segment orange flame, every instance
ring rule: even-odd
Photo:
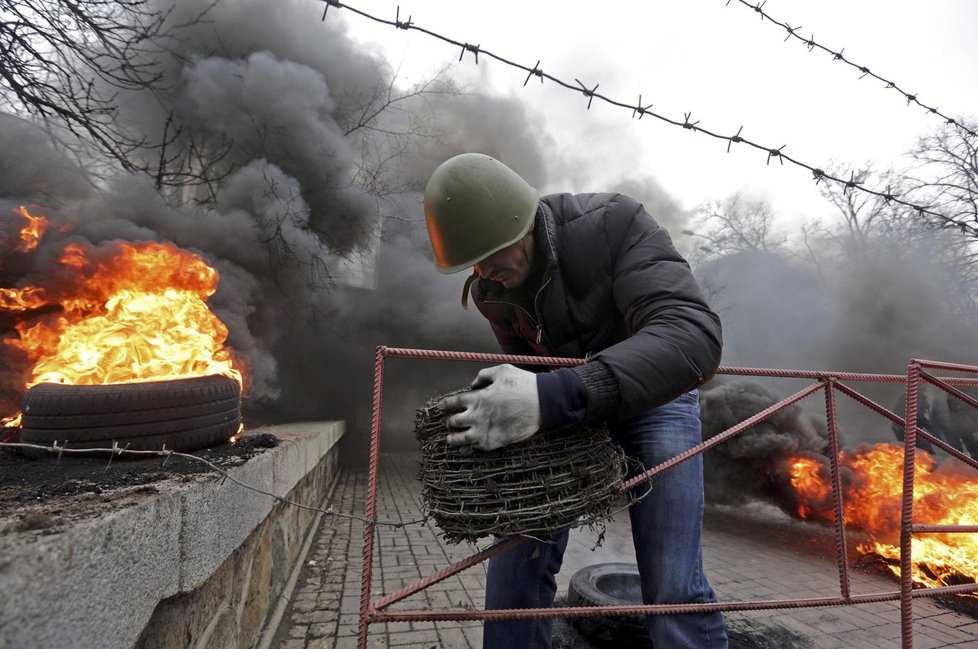
[[[844,518],[847,525],[868,532],[873,540],[857,545],[857,551],[882,558],[888,569],[898,576],[900,551],[897,543],[902,509],[903,447],[880,444],[851,454],[841,453],[839,462],[848,474],[843,487]],[[913,512],[914,523],[933,525],[978,525],[978,477],[966,476],[940,469],[932,456],[919,450],[915,453]],[[951,534],[915,534],[910,545],[913,562],[912,579],[917,585],[935,587],[978,580],[978,534],[955,533]],[[833,521],[832,508],[825,503],[831,496],[831,483],[827,471],[819,461],[797,456],[791,459],[789,471],[791,484],[798,500],[798,512],[801,517]]]
[[[72,269],[74,280],[68,288],[46,290],[37,286],[4,293],[0,307],[18,311],[52,303],[60,307],[56,313],[16,323],[19,339],[4,342],[24,351],[35,364],[27,388],[41,382],[80,384],[105,384],[181,378],[221,373],[241,382],[241,372],[234,367],[230,350],[223,345],[229,332],[205,302],[216,290],[219,274],[201,258],[167,243],[115,244],[111,254],[90,254],[78,243],[67,244],[58,263]]]
[[[815,459],[804,457],[793,457],[790,463],[790,483],[795,490],[806,495],[805,501],[798,504],[798,513],[801,518],[807,519],[812,512],[820,511],[822,507],[814,508],[810,503],[824,503],[831,494],[831,487],[819,474],[822,465]]]
[[[24,289],[8,289],[0,288],[0,311],[7,311],[16,312],[29,310],[39,308],[47,304],[47,300],[45,292],[42,288],[34,287],[28,287]]]
[[[22,252],[28,252],[35,249],[49,226],[49,221],[43,216],[32,216],[25,206],[22,205],[13,210],[26,220],[26,225],[20,230],[20,243],[17,249]]]

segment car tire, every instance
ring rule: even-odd
[[[567,602],[569,606],[621,606],[642,604],[639,573],[636,565],[625,563],[601,563],[582,568],[573,575],[569,583]],[[599,647],[617,648],[649,646],[651,642],[644,616],[619,616],[577,617],[573,623],[578,632]]]
[[[30,388],[24,396],[20,437],[23,443],[80,449],[121,447],[133,450],[162,450],[187,451],[211,446],[228,440],[238,431],[240,424],[240,385],[233,379],[218,374],[177,380],[101,385],[73,385],[42,383]],[[46,457],[51,451],[25,448],[25,456]]]

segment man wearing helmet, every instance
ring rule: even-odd
[[[605,424],[628,456],[651,468],[701,442],[697,387],[711,377],[718,367],[722,343],[720,320],[706,303],[686,262],[675,249],[667,232],[636,201],[619,194],[555,194],[543,196],[503,163],[483,154],[469,153],[451,158],[436,169],[425,188],[424,207],[437,269],[446,274],[474,268],[463,292],[463,307],[469,297],[488,320],[505,354],[587,358],[582,365],[537,374],[505,364],[481,370],[469,390],[446,398],[440,406],[450,414],[448,443],[467,454],[498,448],[526,439],[540,430],[553,430],[584,422]],[[645,603],[666,604],[715,601],[715,595],[703,573],[701,542],[703,502],[702,459],[698,455],[661,473],[650,493],[628,509]],[[568,534],[565,530],[548,539],[528,540],[489,560],[486,609],[551,607]],[[671,649],[728,647],[721,613],[647,616],[653,646]],[[552,624],[548,619],[486,620],[483,648],[550,647]]]

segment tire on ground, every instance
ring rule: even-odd
[[[569,606],[618,606],[642,604],[639,575],[637,565],[625,563],[601,563],[582,568],[573,575],[569,583],[567,602]],[[651,646],[644,616],[624,616],[575,617],[573,623],[580,633],[600,647]]]
[[[29,388],[23,399],[21,440],[26,443],[49,446],[56,442],[68,448],[111,448],[113,443],[132,450],[159,450],[190,451],[224,442],[236,433],[240,424],[240,386],[235,380],[218,374],[177,380],[101,385],[71,385],[44,383]],[[34,449],[23,449],[27,456],[46,457],[51,452]]]

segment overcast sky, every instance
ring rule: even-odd
[[[817,49],[812,52],[783,29],[736,0],[557,2],[453,2],[445,0],[349,1],[350,5],[392,21],[400,7],[400,18],[461,42],[473,43],[514,62],[534,66],[571,84],[576,79],[619,102],[653,104],[652,110],[681,121],[686,112],[705,129],[732,136],[743,125],[742,135],[760,144],[777,148],[810,165],[826,168],[836,161],[848,166],[872,160],[881,168],[898,167],[918,137],[940,126],[943,120],[912,104],[899,93]],[[482,56],[477,67],[470,53],[459,62],[459,49],[425,34],[381,25],[346,10],[331,10],[326,20],[344,20],[352,36],[383,52],[406,81],[422,78],[445,65],[470,88],[517,97],[545,115],[550,136],[562,154],[588,170],[572,180],[556,178],[542,191],[599,191],[624,175],[649,174],[686,209],[742,189],[770,200],[786,224],[832,215],[806,169],[767,161],[764,153],[742,145],[726,153],[727,143],[650,118],[633,119],[629,110],[595,101],[587,111],[585,96],[533,78],[524,88],[526,73]],[[773,18],[799,28],[799,33],[861,65],[950,116],[978,116],[978,3],[971,0],[795,0],[767,0],[762,9]]]

